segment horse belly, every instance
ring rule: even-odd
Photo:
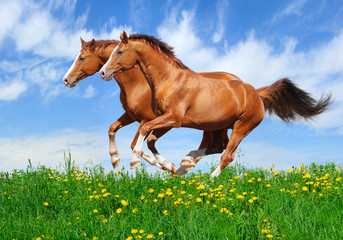
[[[241,107],[238,100],[235,98],[228,92],[224,93],[226,94],[215,95],[210,98],[207,96],[198,96],[196,99],[196,104],[190,107],[186,113],[182,126],[187,127],[194,128],[202,130],[217,130],[225,128],[230,128],[234,122],[239,116]]]

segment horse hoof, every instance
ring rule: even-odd
[[[192,160],[194,159],[187,156],[186,157],[182,159],[181,166],[187,167],[186,168],[186,172],[187,172],[194,168],[195,167],[195,163]]]
[[[132,170],[136,168],[140,165],[140,161],[139,160],[137,161],[131,161],[130,165],[130,169]]]
[[[115,170],[116,166],[117,168],[120,162],[120,158],[118,157],[114,158],[112,158],[111,161],[112,165]]]

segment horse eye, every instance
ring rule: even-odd
[[[81,57],[78,59],[82,62],[85,61],[86,58],[85,57]]]
[[[123,54],[123,51],[118,51],[117,54],[119,55]]]

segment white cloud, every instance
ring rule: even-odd
[[[94,87],[90,84],[91,85],[88,85],[87,89],[86,89],[83,97],[86,98],[90,98],[96,95],[96,91]]]
[[[19,80],[15,79],[10,81],[9,80],[5,81],[0,81],[0,100],[14,100],[16,99],[27,90],[28,87],[26,82]]]
[[[19,2],[15,1],[1,1],[0,16],[0,22],[3,24],[0,24],[0,43],[1,43],[3,39],[7,37],[11,32],[14,26],[15,26],[19,19],[23,11],[22,6]]]

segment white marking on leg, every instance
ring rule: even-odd
[[[158,162],[156,158],[144,152],[143,153],[141,157],[147,161],[148,163],[161,169],[163,169],[161,165]]]
[[[77,60],[79,59],[81,52],[76,56],[76,57],[72,65],[69,69],[67,73],[64,75],[63,79],[66,79],[64,78],[69,79],[67,78],[71,72],[73,69]],[[71,80],[70,78],[69,80]],[[71,84],[70,82],[69,84]]]
[[[109,153],[111,157],[111,162],[114,168],[118,166],[120,161],[118,149],[117,149],[115,141],[115,133],[111,132],[113,133],[109,133]]]
[[[186,156],[182,159],[181,164],[182,165],[190,167],[195,167],[196,163],[203,157],[206,156],[206,152],[207,148],[202,148],[204,149],[201,149],[189,152]]]
[[[133,154],[131,160],[131,169],[132,169],[138,166],[140,162],[141,151],[144,140],[144,136],[141,134],[140,133],[135,146],[133,149]]]
[[[171,163],[158,153],[154,154],[154,155],[161,166],[162,166],[167,170],[171,172],[173,172],[174,169],[173,168],[174,165]]]
[[[211,175],[211,178],[216,177],[222,172],[220,168],[220,164]]]

